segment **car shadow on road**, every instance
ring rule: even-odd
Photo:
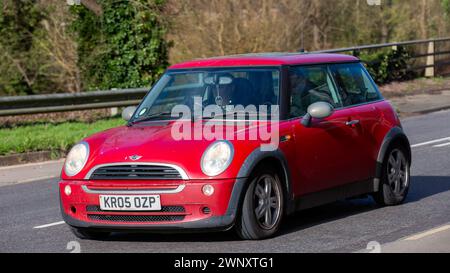
[[[381,208],[373,200],[369,195],[367,198],[344,200],[318,207],[298,212],[286,218],[278,234],[283,235],[300,231],[314,226],[332,222],[341,219]],[[223,232],[168,234],[142,233],[116,233],[108,239],[108,241],[141,242],[217,242],[238,241],[239,239],[233,231],[234,230]],[[445,192],[450,191],[450,177],[428,176],[413,176],[411,182],[411,188],[405,204],[417,202],[423,199]]]
[[[431,196],[445,192],[450,191],[450,176],[413,176],[411,183],[411,188],[405,203],[417,202],[425,198],[431,197]]]
[[[132,242],[168,242],[166,243],[175,242],[225,242],[229,241],[230,242],[239,240],[238,236],[237,236],[233,230],[221,232],[213,232],[177,233],[115,233],[111,236],[105,241]]]
[[[336,202],[326,205],[306,210],[295,213],[286,219],[284,224],[280,231],[280,234],[287,234],[295,232],[318,225],[356,215],[374,210],[381,209],[373,200],[369,195],[367,198],[345,200]],[[411,186],[405,204],[418,202],[424,199],[441,193],[450,191],[450,177],[446,176],[413,176],[411,179]]]

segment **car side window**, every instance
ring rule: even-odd
[[[351,64],[340,64],[331,66],[331,70],[337,86],[339,95],[342,101],[344,106],[351,106],[365,103],[379,100],[381,96],[370,77],[366,72],[360,63],[353,63]]]
[[[290,117],[297,117],[304,116],[307,112],[308,107],[315,102],[327,102],[337,108],[342,106],[339,98],[333,84],[332,79],[328,71],[328,66],[301,66],[297,67],[291,67],[289,71],[290,87]]]

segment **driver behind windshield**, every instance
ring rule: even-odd
[[[218,88],[218,94],[216,94],[215,101],[217,105],[222,106],[233,105],[235,104],[234,99],[235,98],[236,86],[233,78],[233,82],[230,84],[219,85]]]
[[[227,73],[225,74],[213,75],[213,77],[217,79],[218,83],[209,85],[207,86],[205,98],[204,102],[204,106],[211,105],[217,105],[222,107],[235,104],[235,90],[236,92],[235,78],[231,74]],[[220,79],[222,78],[231,79],[230,83],[224,84],[220,84]]]
[[[247,78],[235,77],[228,73],[218,75],[219,78],[223,78],[230,79],[230,81],[224,84],[215,85],[208,87],[209,91],[209,94],[207,94],[207,104],[215,104],[222,107],[229,105],[241,105],[245,107],[251,105],[257,106],[261,98],[256,94],[252,84]],[[212,96],[215,99],[211,99]]]

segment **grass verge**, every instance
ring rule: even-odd
[[[110,118],[112,119],[100,120],[92,123],[74,122],[69,122],[57,124],[42,124],[21,126],[10,128],[4,128],[0,129],[0,155],[6,155],[20,153],[39,151],[56,151],[54,152],[67,151],[73,145],[82,139],[90,135],[104,130],[122,125],[126,122],[119,118]]]

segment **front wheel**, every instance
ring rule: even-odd
[[[403,203],[408,193],[410,185],[410,163],[406,155],[405,150],[401,147],[393,147],[384,159],[381,182],[379,191],[372,196],[379,205],[386,206],[394,206]]]
[[[247,240],[256,240],[268,238],[272,236],[278,231],[283,214],[284,209],[283,202],[283,189],[279,178],[276,172],[269,169],[257,171],[251,178],[251,182],[245,194],[241,212],[236,224],[236,231],[241,238]]]

